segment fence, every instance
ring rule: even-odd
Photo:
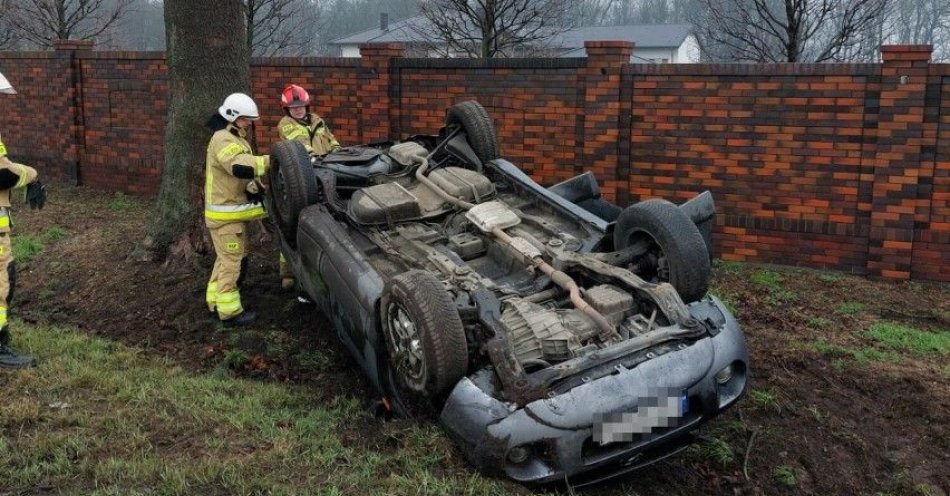
[[[316,96],[315,111],[326,118],[342,143],[357,143],[435,131],[442,123],[446,109],[455,102],[477,98],[495,119],[503,154],[543,184],[551,184],[590,169],[598,176],[606,196],[622,205],[655,195],[681,201],[707,188],[715,194],[719,215],[713,242],[721,258],[838,269],[883,278],[950,281],[950,64],[930,64],[930,46],[884,46],[882,64],[646,65],[628,63],[633,46],[625,42],[587,42],[587,58],[470,60],[466,59],[408,59],[398,44],[365,44],[360,59],[318,58],[255,59],[252,63],[253,91],[264,113],[255,133],[263,151],[275,140],[279,92],[288,81],[302,84]],[[0,129],[14,159],[37,166],[45,176],[106,190],[151,196],[158,190],[168,85],[163,53],[95,51],[85,42],[64,41],[52,52],[0,52],[0,68],[21,94],[0,100]]]

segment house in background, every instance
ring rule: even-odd
[[[600,26],[575,28],[555,35],[546,41],[544,51],[558,57],[585,57],[584,41],[632,41],[635,46],[631,59],[631,63],[695,63],[700,61],[700,49],[690,24],[665,24],[657,25]],[[427,37],[428,23],[424,16],[415,16],[389,24],[387,14],[382,14],[379,27],[328,42],[336,51],[337,55],[344,57],[359,57],[359,45],[366,43],[400,42],[406,45],[408,57],[443,56],[450,52],[444,41]]]

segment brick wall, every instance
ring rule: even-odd
[[[631,200],[655,196],[684,200],[707,188],[715,193],[719,215],[714,239],[724,259],[786,263],[791,260],[805,265],[835,267],[864,273],[867,263],[869,222],[872,209],[873,172],[863,159],[866,127],[873,126],[866,107],[876,102],[871,87],[876,84],[875,67],[866,65],[675,66],[627,66],[632,97],[630,176],[626,190]]]
[[[882,64],[676,65],[633,65],[626,63],[633,46],[623,42],[588,42],[586,58],[488,60],[406,59],[399,44],[365,45],[362,59],[288,58],[252,60],[252,88],[263,114],[255,135],[263,152],[276,138],[279,92],[288,81],[301,84],[315,95],[315,110],[328,120],[342,143],[360,143],[435,131],[444,121],[445,110],[458,100],[478,99],[495,119],[503,155],[547,185],[590,169],[596,173],[606,196],[622,205],[657,195],[680,201],[708,188],[716,195],[719,214],[714,243],[722,258],[830,268],[888,278],[950,281],[950,65],[931,64],[929,46],[884,46]],[[21,94],[0,99],[0,128],[14,158],[37,166],[45,176],[106,190],[148,195],[156,193],[161,167],[167,84],[164,57],[158,53],[94,52],[86,42],[61,42],[54,52],[0,53],[0,68]]]

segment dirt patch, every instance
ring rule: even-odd
[[[937,284],[880,282],[836,273],[758,267],[725,263],[715,268],[715,292],[736,310],[751,349],[751,391],[736,407],[704,429],[700,442],[684,454],[623,479],[583,491],[587,494],[625,494],[634,489],[640,494],[875,494],[947,494],[950,490],[950,417],[950,368],[945,351],[899,347],[903,334],[888,342],[868,330],[886,323],[905,327],[880,331],[899,333],[905,328],[944,338],[950,333],[950,286]],[[19,262],[20,276],[12,312],[23,319],[75,325],[93,334],[127,343],[157,355],[167,356],[194,372],[221,369],[235,375],[305,385],[313,391],[314,402],[329,402],[344,396],[360,398],[369,409],[375,395],[337,340],[329,322],[312,306],[298,303],[294,294],[280,290],[275,243],[255,242],[250,257],[250,270],[242,296],[247,307],[258,312],[259,321],[248,331],[225,332],[204,306],[204,288],[214,256],[206,253],[193,262],[167,266],[130,260],[129,255],[142,236],[149,205],[140,200],[54,184],[46,210],[36,212],[16,205],[14,237],[35,243],[27,260]],[[362,419],[346,430],[345,439],[355,445],[400,447],[403,423],[383,424]],[[457,452],[449,471],[467,470]]]

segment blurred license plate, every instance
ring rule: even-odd
[[[594,416],[593,431],[593,440],[601,445],[619,442],[629,442],[640,436],[657,430],[676,426],[688,409],[688,399],[685,391],[678,395],[660,396],[640,399],[635,410],[631,412],[618,412]]]

